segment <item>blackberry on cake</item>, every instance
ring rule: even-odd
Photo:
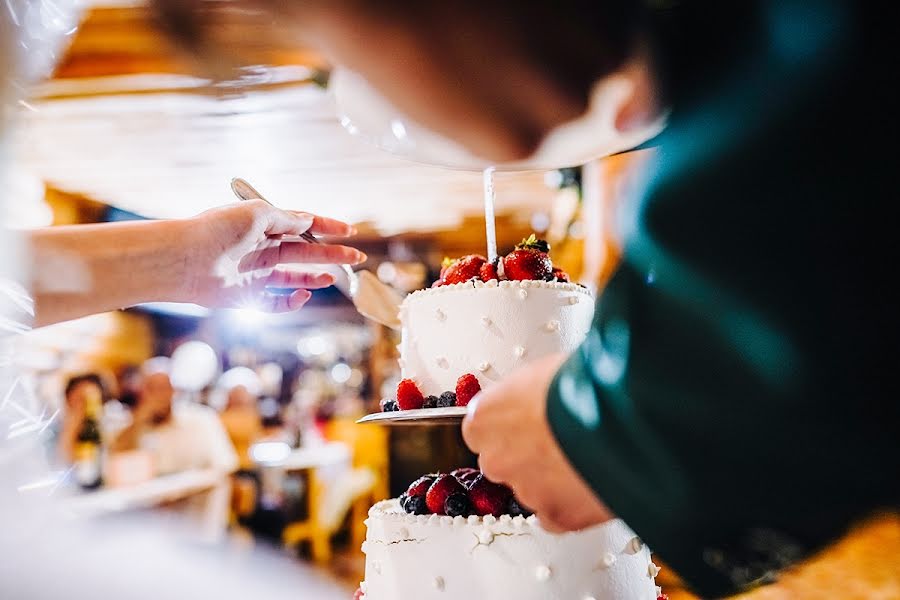
[[[523,506],[515,496],[511,496],[508,504],[506,513],[513,517],[520,516],[527,517],[532,515],[533,511]]]
[[[415,496],[413,497],[409,497],[404,508],[405,512],[415,515],[425,515],[429,513],[425,496]]]
[[[451,407],[457,405],[457,400],[456,393],[448,391],[441,394],[438,400],[438,407]]]
[[[399,407],[395,399],[383,399],[380,403],[380,407],[383,412],[389,412],[398,411]]]
[[[422,408],[428,409],[431,408],[436,408],[438,405],[438,397],[434,395],[426,396],[423,402]]]
[[[467,494],[462,492],[458,492],[449,495],[445,501],[444,506],[444,514],[455,517],[456,516],[462,516],[466,517],[470,515],[472,511],[472,508],[470,500]]]

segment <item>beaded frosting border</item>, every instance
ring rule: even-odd
[[[499,288],[500,289],[550,289],[565,292],[578,292],[590,297],[594,295],[586,288],[575,283],[541,281],[537,280],[505,281],[491,280],[487,282],[473,280],[467,282],[443,285],[435,288],[428,288],[414,291],[407,295],[403,302],[403,306],[414,299],[439,294],[444,294],[462,290]]]

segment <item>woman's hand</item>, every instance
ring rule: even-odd
[[[252,201],[214,209],[196,217],[196,238],[187,258],[189,266],[186,295],[190,301],[210,307],[249,307],[270,312],[284,312],[298,309],[310,299],[312,290],[333,285],[334,276],[328,273],[313,274],[290,269],[289,265],[309,263],[318,264],[357,264],[366,260],[365,254],[349,246],[330,244],[313,244],[300,240],[282,240],[282,236],[295,237],[305,232],[336,237],[347,237],[356,232],[352,226],[336,220],[305,213],[279,210],[262,201]],[[272,293],[272,288],[291,291],[287,293]]]
[[[570,464],[557,443],[546,417],[546,398],[551,381],[565,358],[560,355],[545,358],[532,363],[476,396],[468,405],[469,411],[463,423],[463,436],[470,449],[479,456],[479,465],[488,479],[509,485],[523,503],[535,512],[544,527],[552,531],[568,531],[581,529],[614,518],[612,514]]]
[[[354,229],[346,223],[309,214],[279,210],[261,201],[239,203],[211,210],[191,219],[135,222],[43,228],[29,233],[32,263],[30,288],[35,300],[35,325],[43,325],[142,303],[157,301],[192,302],[211,307],[248,307],[277,312],[297,310],[310,298],[310,291],[333,284],[332,274],[309,274],[289,270],[286,266],[308,263],[358,264],[367,258],[361,251],[343,245],[311,244],[304,241],[282,240],[282,236],[297,236],[305,232],[342,237],[353,235]],[[287,293],[272,293],[274,287]]]

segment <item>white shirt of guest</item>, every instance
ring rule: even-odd
[[[238,467],[238,458],[231,442],[215,411],[208,407],[194,403],[186,402],[174,404],[171,419],[167,422],[148,430],[141,435],[139,442],[140,449],[147,451],[154,457],[157,474],[162,475],[194,469],[216,469],[228,474]]]

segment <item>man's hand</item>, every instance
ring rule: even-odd
[[[477,396],[470,402],[468,414],[463,423],[463,436],[472,451],[479,455],[479,464],[485,476],[494,481],[509,485],[519,499],[539,517],[543,527],[552,531],[566,531],[577,530],[606,521],[614,517],[570,464],[557,443],[546,418],[546,397],[552,378],[566,357],[558,355],[545,358],[530,364]]]
[[[335,237],[345,237],[355,233],[355,228],[343,222],[306,213],[279,210],[261,200],[235,204],[211,210],[196,217],[195,239],[188,259],[191,270],[187,274],[188,288],[186,293],[189,300],[206,306],[225,307],[251,307],[270,312],[283,312],[299,309],[311,296],[310,290],[328,287],[334,283],[334,276],[327,273],[307,273],[289,269],[285,265],[308,264],[358,264],[366,259],[365,254],[348,246],[329,244],[311,244],[302,240],[280,241],[283,236],[294,237],[307,232]],[[272,294],[271,288],[294,290],[290,293]]]

